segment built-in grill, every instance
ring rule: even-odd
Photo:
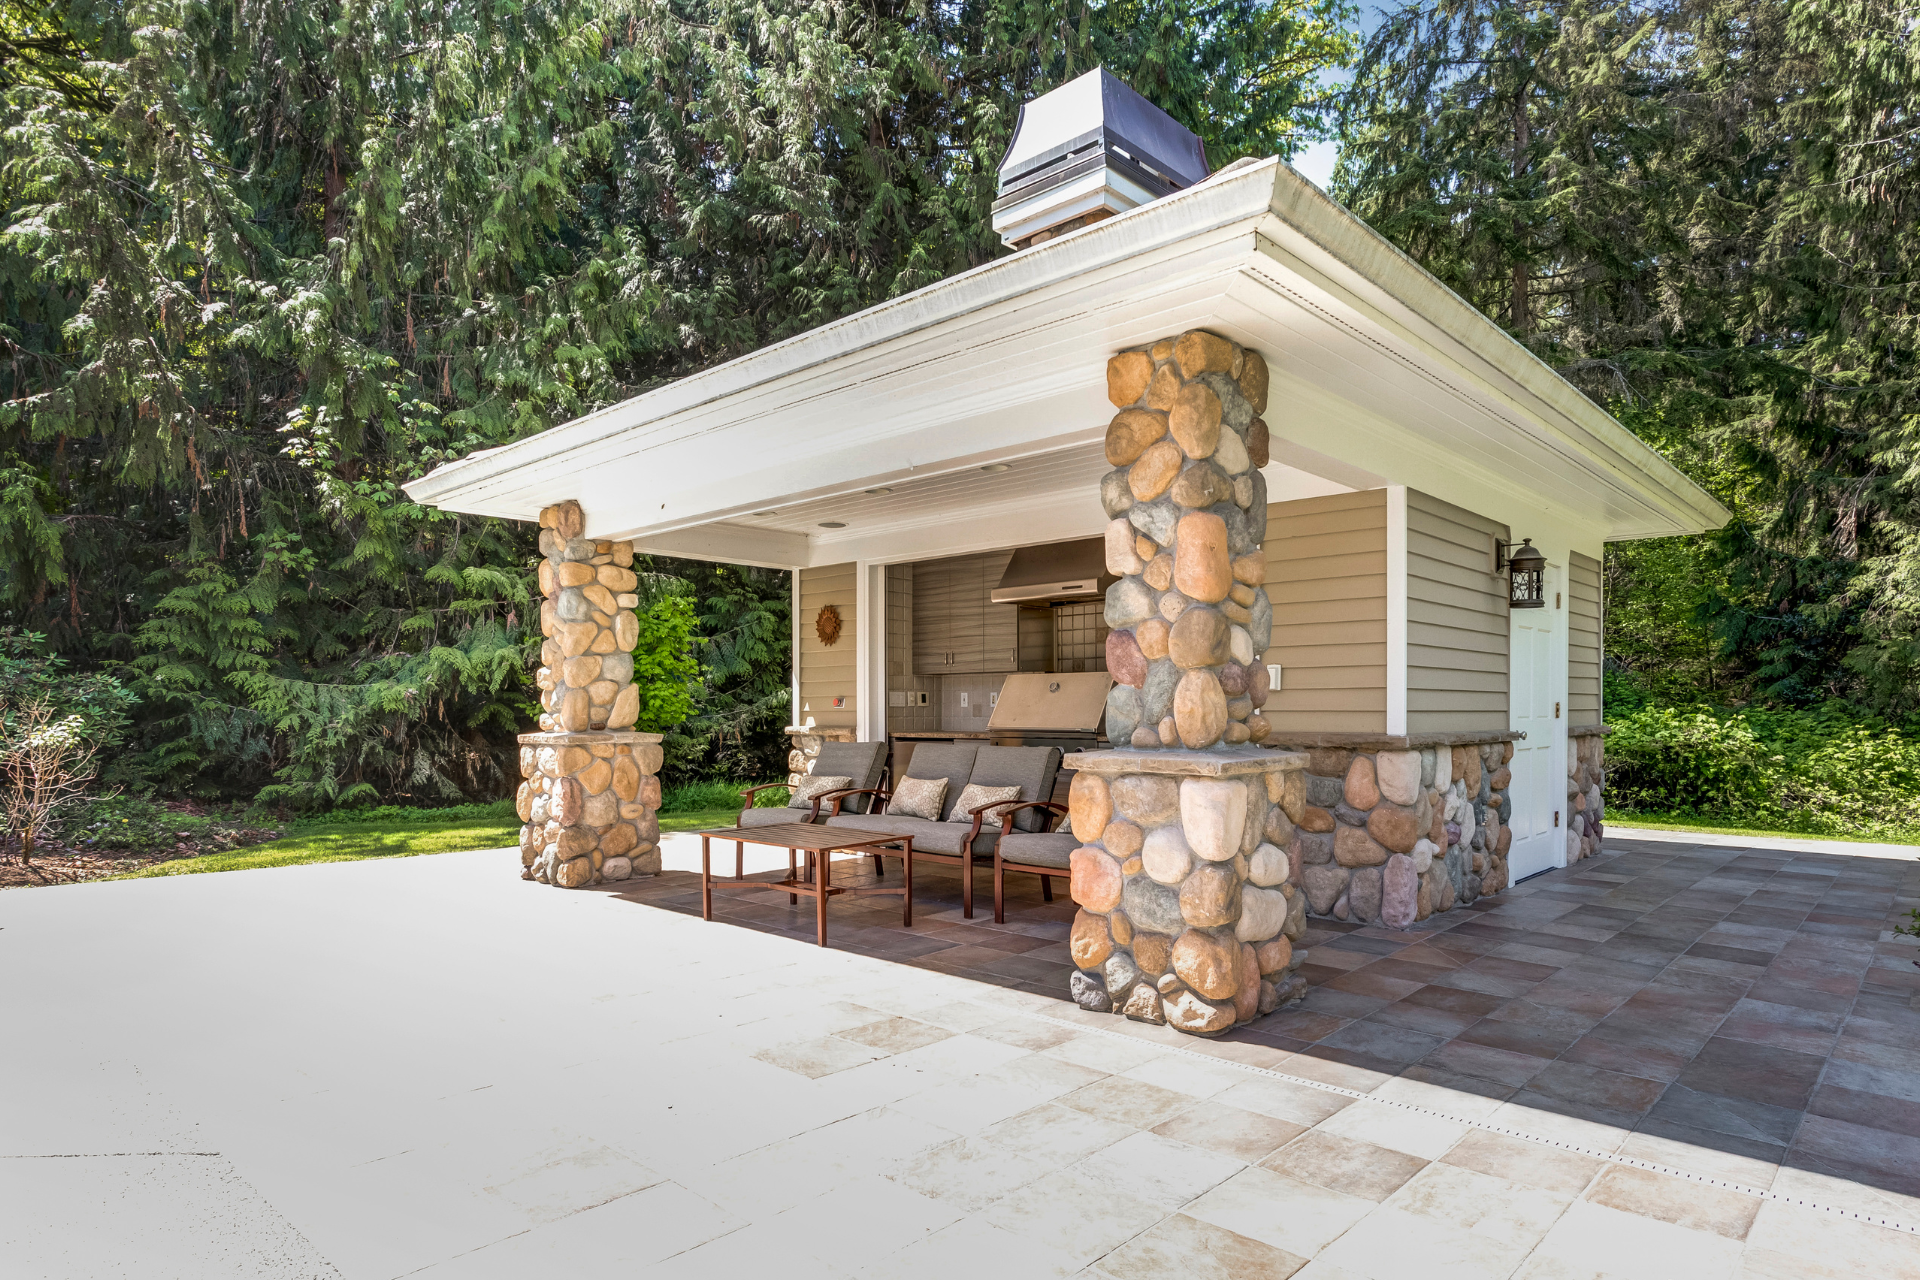
[[[1059,746],[1063,754],[1102,746],[1103,717],[1107,696],[1113,682],[1108,672],[1080,673],[1016,673],[1006,677],[988,725],[990,740],[997,745]]]

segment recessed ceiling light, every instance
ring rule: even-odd
[[[1009,464],[997,463],[981,466],[978,470],[988,473],[998,473],[1010,470]]]
[[[838,529],[846,527],[845,522],[833,521],[825,521],[820,523],[819,527],[830,529]]]
[[[862,491],[868,495],[885,495],[893,493],[895,491],[890,487],[881,486],[866,489]]]

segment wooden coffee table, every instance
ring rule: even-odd
[[[738,858],[747,842],[786,848],[789,853],[789,877],[780,881],[744,881],[740,883],[788,893],[792,903],[801,895],[815,897],[817,943],[827,946],[827,901],[834,896],[900,895],[903,899],[903,927],[912,927],[912,837],[805,823],[791,823],[750,828],[731,828],[702,831],[702,914],[704,920],[712,920],[710,843],[715,839],[735,841]],[[898,846],[888,851],[902,856],[904,870],[902,886],[839,887],[831,885],[830,854],[834,851],[876,851],[882,846]],[[812,875],[804,877],[795,864],[794,854],[806,851]]]

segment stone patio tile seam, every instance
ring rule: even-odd
[[[1231,1066],[1243,1072],[1451,1122],[1624,1166],[1654,1172],[1760,1199],[1789,1204],[1920,1236],[1920,1221],[1911,1224],[1717,1178],[1708,1177],[1668,1165],[1544,1137],[1518,1129],[1464,1117],[1354,1089],[1177,1046],[1161,1046],[1166,1052]],[[1041,1012],[1022,1009],[1024,1016],[1074,1029],[1079,1032],[1128,1041],[1138,1039],[1125,1033],[1057,1018]]]

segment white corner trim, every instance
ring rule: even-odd
[[[857,740],[865,742],[884,740],[886,721],[886,601],[884,564],[863,560],[856,562],[856,627],[855,715]]]
[[[1408,732],[1408,528],[1407,487],[1403,485],[1387,486],[1387,573],[1386,596],[1387,661],[1386,684],[1386,733],[1396,735]]]
[[[789,725],[801,726],[801,570],[793,567],[790,571],[790,676],[791,711]]]

